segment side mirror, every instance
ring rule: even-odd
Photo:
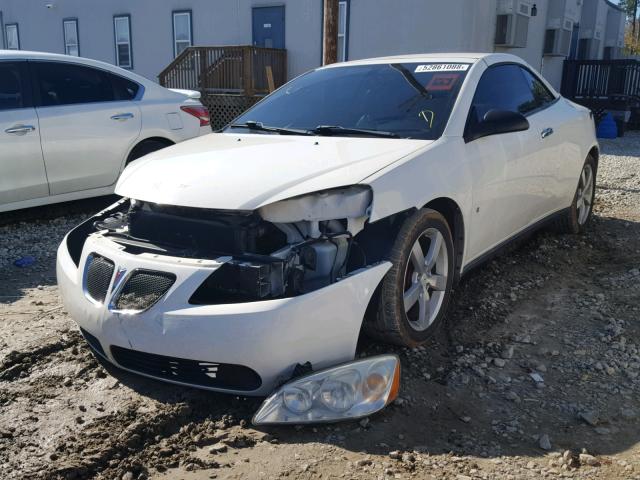
[[[470,126],[464,136],[466,143],[482,137],[498,134],[521,131],[529,129],[529,121],[521,114],[513,111],[492,109],[487,112],[481,121]]]

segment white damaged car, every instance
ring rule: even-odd
[[[71,231],[58,248],[57,280],[67,308],[95,353],[121,368],[161,380],[236,394],[270,396],[256,417],[256,423],[333,420],[363,416],[383,407],[397,395],[399,364],[395,355],[353,361],[361,330],[385,342],[413,347],[425,341],[443,319],[453,287],[460,277],[509,242],[551,221],[567,232],[580,232],[590,220],[599,152],[590,111],[561,97],[548,83],[518,57],[502,54],[442,54],[394,57],[342,63],[320,68],[294,79],[238,118],[222,132],[192,140],[151,154],[127,166],[115,189],[123,199]]]

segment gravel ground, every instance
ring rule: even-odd
[[[403,367],[401,398],[381,413],[363,421],[326,426],[256,430],[248,425],[259,401],[166,385],[103,366],[92,357],[61,305],[55,282],[55,248],[67,231],[97,208],[96,201],[0,216],[0,478],[206,479],[211,478],[429,478],[438,479],[603,478],[640,479],[640,243],[640,135],[632,132],[622,139],[603,142],[598,178],[599,188],[594,220],[589,231],[580,237],[541,232],[519,247],[477,270],[460,284],[451,307],[448,324],[430,344],[410,351],[362,341],[363,355],[392,350],[400,355]],[[24,269],[13,266],[14,259],[33,254],[37,263]]]

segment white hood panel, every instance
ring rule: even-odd
[[[155,203],[202,208],[238,210],[253,210],[263,205],[294,196],[325,189],[355,184],[384,167],[432,142],[420,140],[386,139],[350,137],[318,137],[247,134],[210,134],[153,153],[133,163],[125,169],[116,186],[116,193],[122,196]]]

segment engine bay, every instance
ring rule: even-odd
[[[190,304],[198,305],[245,302],[280,298],[300,295],[329,285],[350,272],[366,264],[366,256],[359,248],[349,227],[357,224],[351,218],[324,220],[303,219],[293,222],[273,222],[265,220],[258,211],[230,211],[163,205],[131,199],[124,199],[77,227],[67,239],[71,256],[79,258],[84,240],[89,234],[100,235],[120,245],[127,253],[136,254],[148,253],[194,259],[222,259],[224,264],[207,278],[188,300]],[[272,216],[284,216],[276,211]]]

